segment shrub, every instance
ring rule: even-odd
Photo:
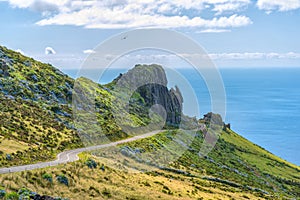
[[[19,195],[15,192],[10,192],[12,193],[8,193],[6,197],[7,200],[19,200]]]
[[[149,187],[151,186],[147,181],[142,183],[144,184],[142,185]]]
[[[42,175],[42,178],[50,182],[51,184],[53,181],[53,179],[51,174],[48,174],[46,173]]]
[[[8,161],[12,160],[12,156],[10,154],[6,154],[6,160],[10,160]]]
[[[69,182],[67,177],[66,176],[62,174],[63,175],[58,175],[56,178],[58,182],[67,186],[69,186]]]
[[[32,197],[37,194],[31,191],[26,188],[23,188],[18,191],[19,199],[20,200],[30,200],[31,198]]]
[[[89,158],[86,162],[86,165],[90,168],[92,169],[97,167],[97,163],[93,160]]]
[[[102,163],[102,166],[99,168],[103,171],[105,171],[105,167]]]
[[[106,188],[102,191],[102,193],[103,195],[110,198],[112,196],[110,191]]]
[[[6,192],[5,190],[0,190],[0,198],[3,198],[5,196]]]

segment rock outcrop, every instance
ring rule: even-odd
[[[151,106],[156,104],[160,105],[165,109],[166,113],[166,123],[169,125],[176,126],[180,124],[181,120],[182,108],[182,104],[183,100],[181,96],[181,94],[178,88],[169,90],[166,86],[155,84],[148,84],[138,88],[138,90],[137,91],[145,101],[147,107],[151,107]]]
[[[180,91],[178,87],[172,88],[169,90],[166,85],[168,84],[166,74],[163,68],[159,65],[151,64],[153,65],[137,65],[126,73],[119,76],[116,80],[118,85],[126,88],[130,88],[140,95],[143,100],[144,107],[145,105],[145,110],[149,110],[153,105],[159,105],[163,107],[166,113],[166,124],[170,126],[177,126],[181,123],[182,107],[183,99]]]

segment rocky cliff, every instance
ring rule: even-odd
[[[166,125],[171,126],[177,126],[181,123],[182,108],[183,98],[180,91],[178,87],[172,88],[169,90],[166,85],[168,84],[166,74],[162,66],[153,64],[151,65],[137,65],[126,73],[118,77],[115,81],[121,87],[130,88],[133,92],[132,99],[138,96],[143,100],[139,102],[144,105],[143,106],[144,111],[148,111],[152,106],[157,105],[161,106],[164,110],[166,115]]]

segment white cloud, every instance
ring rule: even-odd
[[[227,32],[231,32],[231,30],[227,29],[206,29],[196,32],[199,33],[220,33]]]
[[[56,51],[51,47],[46,47],[45,50],[45,54],[47,55],[51,55],[56,54]]]
[[[98,9],[91,10],[83,10],[78,12],[70,13],[66,13],[57,15],[52,18],[41,20],[37,24],[42,26],[45,25],[69,25],[84,26],[87,28],[98,28],[102,29],[127,28],[152,27],[171,27],[175,28],[186,27],[196,27],[219,28],[239,27],[251,24],[253,23],[248,17],[235,14],[228,17],[223,16],[218,18],[208,19],[210,20],[199,17],[190,18],[186,16],[175,16],[145,15],[133,14],[135,13],[127,14],[122,11],[117,11],[113,12],[109,11],[102,11]]]
[[[300,59],[300,53],[290,52],[285,53],[265,52],[245,52],[225,53],[193,54],[178,54],[160,53],[156,54],[144,52],[145,53],[140,53],[128,54],[121,57],[124,60],[136,62],[146,62],[150,63],[157,62],[161,62],[166,60],[171,61],[181,59],[181,57],[193,58],[202,59],[202,58],[207,59],[208,57],[213,60],[265,60],[269,59],[272,60],[281,59],[279,60],[286,59]],[[115,58],[115,56],[110,55],[106,55],[107,59],[111,58]]]
[[[259,9],[269,11],[275,10],[284,11],[295,10],[300,8],[300,0],[258,0],[256,5]]]
[[[33,10],[42,12],[45,11],[58,11],[61,6],[65,6],[68,4],[68,0],[61,0],[57,1],[49,0],[5,0],[8,1],[11,6],[19,8],[28,8]]]
[[[209,54],[210,58],[214,60],[251,60],[256,59],[254,60],[261,59],[300,59],[300,53],[291,52],[285,53],[273,53],[275,52],[268,53],[254,52],[248,53],[250,52],[245,52],[243,53],[219,53]]]
[[[247,7],[251,2],[250,0],[236,0],[234,1],[222,1],[218,3],[214,4],[214,8],[212,10],[216,12],[216,15],[218,15],[222,14],[226,12],[237,12]]]
[[[158,0],[114,0],[110,1],[84,0],[78,0],[74,1],[66,0],[57,1],[49,0],[8,0],[12,6],[20,8],[26,8],[42,12],[43,18],[36,23],[41,26],[50,25],[67,25],[82,26],[88,28],[113,29],[126,28],[155,27],[170,27],[174,28],[189,27],[197,27],[214,29],[219,28],[229,28],[246,26],[252,23],[251,19],[247,16],[239,15],[236,12],[250,3],[250,0]],[[223,16],[212,18],[202,18],[200,15],[204,9],[219,15],[225,12],[230,12],[231,16]],[[184,13],[190,13],[186,16]]]
[[[174,8],[169,4],[163,4],[158,8],[158,12],[161,13],[172,12],[172,10],[176,9]]]
[[[83,53],[86,54],[90,54],[97,53],[95,51],[91,49],[86,49],[88,50],[84,50]]]
[[[288,66],[283,64],[291,63],[295,63],[291,66],[295,66],[299,67],[300,53],[292,52],[282,53],[268,52],[270,53],[260,52],[253,52],[221,53],[211,53],[207,55],[203,54],[204,55],[186,54],[178,55],[159,52],[153,53],[145,51],[146,52],[134,52],[134,53],[125,55],[117,59],[110,67],[115,68],[129,68],[133,66],[138,63],[143,63],[148,64],[157,63],[162,65],[166,67],[177,68],[187,67],[191,67],[191,65],[185,62],[182,58],[182,56],[187,57],[195,57],[200,59],[204,56],[206,60],[208,55],[218,66],[234,66],[238,67],[249,66],[257,67],[262,66],[270,66],[270,62],[274,66]],[[75,55],[65,55],[57,54],[52,56],[42,55],[33,56],[39,60],[46,63],[50,63],[62,69],[70,69],[74,68],[79,69],[82,65],[85,59],[85,56],[81,54]],[[116,56],[110,55],[106,55],[106,59],[110,60]],[[248,65],[243,65],[245,63]]]

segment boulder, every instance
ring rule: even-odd
[[[208,112],[210,113],[205,114],[203,119],[205,122],[205,123],[218,125],[223,126],[224,123],[223,122],[221,115],[212,113],[213,112]]]

